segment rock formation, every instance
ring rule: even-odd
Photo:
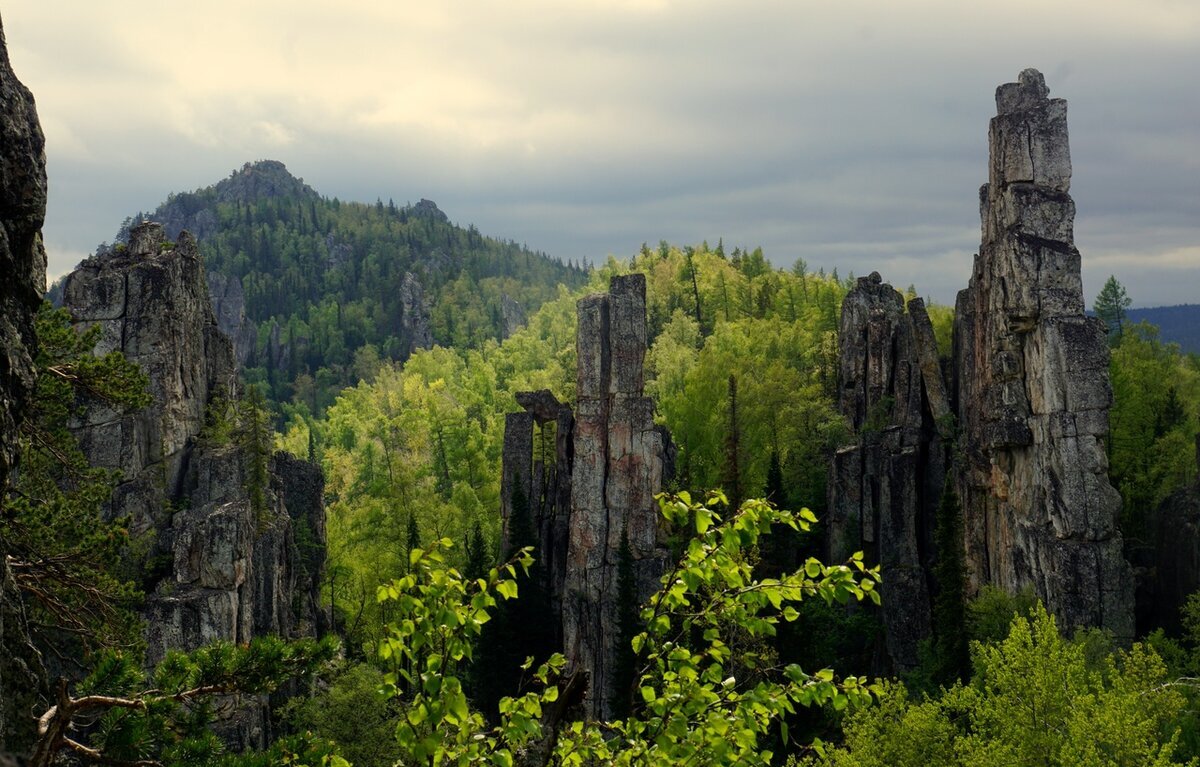
[[[31,93],[15,76],[8,57],[2,22],[0,22],[0,273],[5,277],[0,283],[0,509],[5,501],[8,480],[14,469],[18,451],[17,434],[33,391],[35,340],[32,321],[45,289],[46,258],[41,239],[47,192],[44,139]],[[0,752],[4,752],[9,726],[27,713],[9,708],[18,702],[11,691],[32,688],[33,682],[17,649],[30,644],[17,593],[8,569],[7,553],[0,541]]]
[[[429,308],[426,301],[422,284],[413,273],[406,272],[399,287],[400,311],[397,319],[398,335],[404,360],[418,349],[427,349],[433,347],[433,340],[430,322]]]
[[[617,553],[626,534],[632,551],[639,596],[646,598],[657,588],[667,556],[658,539],[658,511],[654,497],[673,471],[673,448],[666,430],[653,423],[654,406],[643,390],[643,362],[647,346],[644,274],[613,277],[609,293],[589,295],[578,302],[576,413],[545,391],[518,394],[518,402],[526,411],[507,416],[502,482],[505,530],[512,515],[516,488],[531,502],[552,601],[562,615],[561,635],[565,654],[572,667],[589,673],[587,706],[590,716],[610,716],[611,675],[616,641]],[[543,442],[535,448],[534,424]]]
[[[590,673],[589,710],[602,717],[610,716],[610,677],[616,638],[617,552],[625,535],[632,552],[639,596],[646,597],[656,589],[667,558],[658,541],[658,511],[654,497],[667,478],[669,442],[663,430],[653,424],[654,402],[644,395],[643,366],[647,346],[644,274],[612,277],[609,294],[593,294],[578,301],[576,409],[571,504],[565,590],[567,603],[563,618],[564,649],[569,661]]]
[[[840,329],[839,408],[857,434],[856,442],[836,451],[830,474],[828,523],[831,560],[840,562],[859,549],[882,567],[882,615],[886,631],[886,658],[879,659],[879,666],[903,672],[916,668],[920,641],[930,635],[930,584],[927,579],[933,556],[932,533],[947,469],[948,402],[932,328],[921,299],[912,299],[906,312],[903,297],[875,273],[859,280],[843,301]]]
[[[209,292],[218,328],[233,344],[234,356],[238,365],[244,367],[254,354],[257,341],[257,329],[254,322],[246,316],[244,288],[241,279],[235,276],[227,276],[217,272],[207,271],[206,278]]]
[[[1108,482],[1104,444],[1112,395],[1108,377],[1109,356],[1102,322],[1084,315],[1079,253],[1073,242],[1074,204],[1069,194],[1071,170],[1064,99],[1050,99],[1041,73],[1025,69],[1018,82],[1001,85],[996,92],[998,115],[991,120],[989,180],[981,190],[982,241],[968,288],[958,295],[954,333],[957,406],[964,458],[958,485],[966,522],[966,555],[970,585],[994,584],[1012,592],[1031,586],[1064,626],[1085,625],[1107,628],[1119,637],[1133,637],[1132,581],[1117,525],[1120,497]]]
[[[165,240],[160,225],[145,222],[132,229],[127,247],[85,261],[64,283],[64,304],[78,323],[102,328],[96,353],[118,350],[141,367],[149,379],[152,406],[130,415],[94,408],[75,426],[81,447],[91,464],[121,470],[122,479],[112,497],[109,513],[130,518],[132,534],[151,536],[151,584],[145,608],[148,658],[153,662],[170,649],[192,649],[217,638],[241,643],[266,632],[291,637],[315,633],[323,619],[317,601],[324,545],[323,483],[318,469],[281,453],[270,457],[268,444],[257,451],[236,440],[223,444],[202,434],[206,424],[224,416],[224,403],[237,394],[237,371],[232,344],[219,328],[211,307],[203,263],[194,239],[184,231],[175,245]],[[241,717],[236,738],[244,743],[261,743],[266,734],[260,713]]]
[[[501,294],[501,339],[508,338],[527,323],[526,314],[521,304],[507,294]]]
[[[982,240],[968,288],[958,295],[949,388],[944,381],[929,320],[919,299],[908,304],[876,275],[859,280],[844,300],[840,332],[839,407],[858,434],[857,441],[837,452],[830,471],[829,553],[835,561],[860,548],[883,566],[883,616],[889,665],[902,672],[916,665],[918,643],[930,633],[929,570],[936,556],[931,535],[944,476],[951,471],[963,507],[965,556],[971,593],[988,584],[1014,592],[1030,587],[1065,626],[1102,626],[1123,639],[1134,635],[1132,579],[1116,524],[1121,498],[1109,484],[1103,440],[1108,430],[1108,353],[1102,322],[1084,316],[1079,254],[1073,243],[1074,204],[1069,195],[1070,165],[1064,100],[1050,99],[1041,74],[1027,69],[1018,80],[997,89],[998,115],[991,121],[989,179],[980,192]],[[955,417],[958,425],[956,466],[949,465]]]
[[[562,611],[570,515],[574,417],[570,407],[559,402],[549,390],[517,393],[517,401],[524,411],[506,415],[501,492],[503,552],[506,556],[511,547],[509,526],[514,514],[514,504],[524,498],[537,541],[539,558],[552,613],[558,616]],[[561,624],[556,627],[556,640],[561,643]]]

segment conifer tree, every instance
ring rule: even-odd
[[[627,526],[623,526],[620,545],[617,554],[617,609],[616,634],[613,652],[614,665],[609,691],[613,716],[620,719],[626,718],[632,713],[635,684],[637,680],[637,655],[632,646],[633,638],[643,630],[639,617],[640,601],[638,597],[634,560],[628,537]]]
[[[725,445],[725,459],[723,469],[723,489],[729,502],[730,508],[737,509],[741,499],[740,454],[740,426],[738,418],[737,399],[737,380],[735,375],[730,374],[728,381],[729,403],[729,421],[726,434]]]
[[[1108,329],[1110,346],[1116,346],[1120,341],[1126,316],[1126,311],[1131,304],[1131,300],[1128,296],[1123,286],[1116,280],[1115,276],[1111,275],[1097,296],[1093,305],[1093,310],[1098,317],[1105,322]]]
[[[949,474],[944,487],[935,525],[935,541],[938,557],[932,572],[938,591],[933,603],[933,681],[948,685],[966,676],[969,670],[969,662],[965,595],[966,581],[963,545],[963,528],[961,508]]]

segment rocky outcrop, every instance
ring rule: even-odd
[[[159,525],[166,500],[181,498],[190,442],[203,429],[207,405],[215,396],[235,392],[237,377],[231,342],[220,332],[211,309],[202,260],[194,240],[185,232],[174,246],[167,244],[160,225],[148,223],[133,228],[128,246],[111,254],[86,260],[65,280],[64,304],[78,324],[101,326],[96,354],[118,350],[147,373],[153,405],[134,414],[121,414],[105,408],[91,408],[76,429],[85,455],[93,465],[120,470],[123,476],[111,503],[114,515],[130,514],[135,535]]]
[[[527,319],[526,314],[521,304],[507,294],[501,294],[501,339],[508,338],[526,324]]]
[[[507,414],[504,437],[501,496],[502,528],[502,551],[505,556],[512,549],[510,527],[516,504],[525,501],[535,535],[544,589],[549,597],[552,614],[559,615],[562,611],[571,506],[571,475],[573,459],[573,414],[570,407],[558,401],[549,390],[522,392],[515,396],[523,411]],[[556,642],[561,643],[561,624],[554,631]]]
[[[999,86],[996,95],[998,114],[991,120],[989,182],[980,190],[982,241],[968,288],[958,295],[954,330],[957,407],[964,458],[959,484],[966,524],[966,553],[970,585],[994,584],[1012,592],[1031,586],[1064,626],[1100,626],[1123,638],[1133,636],[1132,582],[1117,524],[1121,498],[1108,482],[1104,443],[1112,395],[1108,377],[1108,352],[1102,322],[1084,315],[1079,253],[1073,242],[1074,204],[1069,194],[1071,170],[1064,99],[1050,99],[1041,73],[1025,69],[1018,82]]]
[[[663,488],[670,447],[653,421],[654,404],[644,393],[643,364],[647,346],[644,274],[612,277],[609,293],[589,295],[578,302],[576,407],[563,628],[565,655],[574,666],[589,671],[591,681],[588,698],[589,713],[607,718],[611,713],[611,677],[616,636],[617,553],[626,535],[632,553],[639,597],[647,597],[656,589],[667,558],[658,538],[658,513],[654,495]]]
[[[34,386],[33,358],[36,346],[32,321],[45,289],[46,258],[41,239],[47,192],[44,139],[31,93],[15,76],[8,57],[3,27],[0,21],[0,273],[5,276],[0,282],[0,509],[5,502],[8,481],[16,465],[18,428],[23,420]],[[12,725],[25,726],[27,712],[19,710],[17,692],[28,692],[37,682],[20,648],[31,646],[21,602],[8,568],[7,552],[0,540],[0,762]]]
[[[406,272],[399,287],[399,315],[397,319],[398,335],[404,360],[418,349],[427,349],[433,347],[433,340],[430,322],[429,308],[425,298],[423,286],[414,274]]]
[[[571,667],[588,673],[589,680],[586,708],[591,716],[608,717],[611,713],[611,676],[617,636],[617,558],[624,534],[630,542],[639,597],[646,598],[657,589],[667,557],[659,539],[657,502],[653,499],[673,474],[674,450],[666,429],[653,424],[654,406],[643,390],[643,365],[646,348],[645,275],[613,277],[609,293],[589,295],[578,302],[576,412],[546,391],[518,393],[517,400],[523,411],[506,416],[501,497],[506,550],[510,524],[520,500],[528,498],[553,611],[561,616],[560,640]]]
[[[829,539],[831,560],[842,561],[859,549],[882,567],[882,616],[886,632],[885,656],[878,659],[880,670],[909,671],[917,667],[919,643],[930,635],[931,584],[928,575],[933,559],[932,533],[947,469],[948,402],[931,323],[920,299],[912,299],[907,308],[901,295],[875,273],[859,280],[843,301],[840,330],[839,408],[857,434],[856,441],[839,449],[834,456],[829,483]]]
[[[101,326],[97,354],[117,349],[140,366],[149,378],[152,406],[127,416],[94,408],[75,427],[82,449],[92,464],[121,470],[122,478],[110,502],[110,515],[130,517],[133,534],[152,536],[151,562],[160,562],[146,604],[148,660],[154,661],[170,649],[192,649],[217,638],[242,643],[259,634],[312,635],[324,623],[317,598],[324,547],[323,488],[319,470],[283,454],[270,455],[266,445],[250,446],[243,438],[221,442],[203,429],[228,415],[228,403],[237,396],[237,371],[233,348],[212,311],[203,263],[193,238],[185,231],[174,244],[166,242],[160,225],[146,222],[132,229],[127,247],[84,262],[64,285],[65,305],[79,324]],[[241,718],[236,739],[258,743],[265,735],[261,714]]]
[[[235,361],[243,368],[254,353],[257,340],[257,329],[253,321],[246,316],[245,307],[245,295],[241,280],[235,276],[229,276],[208,270],[206,277],[210,297],[218,328],[232,342]]]

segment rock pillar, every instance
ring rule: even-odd
[[[829,483],[829,536],[831,561],[841,561],[859,549],[882,568],[881,595],[886,647],[878,660],[881,670],[908,671],[917,667],[919,643],[931,634],[929,569],[933,561],[932,538],[935,517],[947,468],[948,402],[930,321],[919,298],[910,302],[906,312],[903,297],[875,273],[860,280],[844,299],[840,327],[839,408],[858,436],[854,443],[840,448],[834,456]]]
[[[1064,627],[1079,625],[1104,627],[1123,639],[1133,635],[1132,582],[1116,523],[1121,499],[1108,482],[1104,445],[1112,395],[1108,375],[1108,351],[1101,321],[1084,316],[1079,253],[1073,242],[1074,203],[1069,194],[1071,169],[1064,99],[1050,99],[1041,73],[1025,69],[1017,82],[996,89],[997,115],[991,120],[989,178],[981,190],[982,241],[968,288],[958,295],[955,324],[956,395],[964,459],[959,485],[965,516],[967,565],[971,587],[993,584],[1012,592],[1031,586]]]
[[[611,676],[617,632],[617,555],[624,533],[629,539],[640,597],[647,597],[656,587],[665,562],[665,552],[658,546],[657,505],[653,496],[662,488],[670,450],[664,432],[653,423],[654,403],[643,394],[643,366],[646,344],[645,276],[637,274],[612,278],[609,294],[590,295],[579,301],[577,341],[578,364],[571,489],[571,505],[563,617],[564,652],[572,665],[589,672],[588,709],[593,716],[610,716]]]

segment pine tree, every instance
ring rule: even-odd
[[[948,685],[964,677],[969,671],[968,641],[966,631],[966,612],[965,595],[966,581],[963,546],[963,528],[961,506],[949,475],[944,487],[935,525],[935,541],[938,557],[933,570],[933,575],[938,591],[933,603],[933,681]]]
[[[737,381],[735,375],[730,374],[728,381],[729,401],[729,420],[725,442],[725,460],[722,473],[723,487],[731,509],[738,509],[741,499],[740,452],[740,428],[737,409]]]
[[[632,640],[642,629],[639,614],[640,601],[638,597],[633,554],[629,543],[627,527],[623,525],[620,545],[617,554],[617,618],[613,652],[614,663],[609,692],[613,716],[619,719],[627,718],[632,712],[634,691],[637,680],[637,656],[632,646]]]
[[[1093,310],[1098,317],[1105,322],[1109,333],[1109,341],[1111,346],[1116,346],[1120,341],[1126,316],[1126,311],[1131,304],[1131,300],[1128,296],[1123,286],[1116,280],[1115,276],[1110,276],[1093,303]]]

